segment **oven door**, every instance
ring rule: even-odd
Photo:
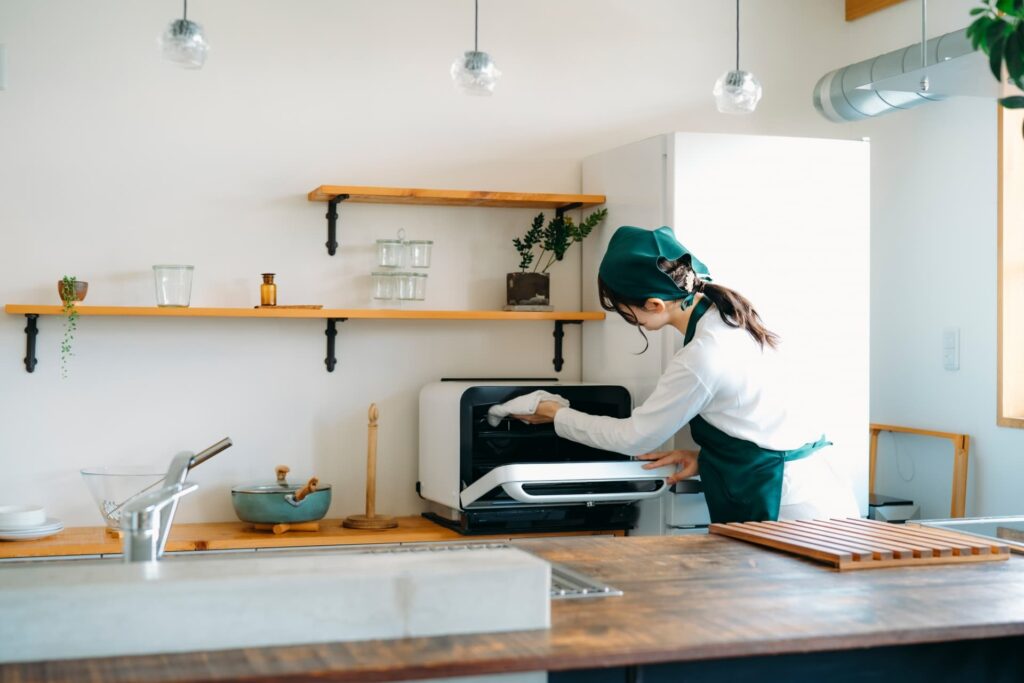
[[[463,509],[468,508],[499,487],[513,500],[525,504],[560,504],[630,502],[661,495],[665,487],[665,479],[677,470],[671,465],[649,470],[643,469],[644,461],[615,461],[534,463],[507,464],[495,467],[461,491],[460,499]]]

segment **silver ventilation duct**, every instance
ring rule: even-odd
[[[942,100],[951,95],[976,94],[964,91],[967,85],[984,78],[987,72],[987,64],[980,53],[975,53],[965,28],[927,40],[927,68],[922,68],[921,47],[919,43],[831,71],[822,77],[815,86],[813,96],[814,106],[823,116],[834,122],[854,121],[915,107],[930,101]],[[922,91],[918,85],[926,74],[929,82],[928,91]]]

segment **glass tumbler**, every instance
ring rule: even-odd
[[[373,298],[380,300],[390,300],[396,298],[396,281],[398,278],[394,272],[372,272],[373,288]]]
[[[413,240],[406,243],[410,266],[416,268],[429,268],[431,264],[431,254],[433,242],[430,240]]]
[[[193,272],[193,265],[158,265],[153,267],[155,282],[157,307],[189,307]]]
[[[382,267],[398,267],[402,265],[402,257],[404,249],[404,244],[402,240],[398,239],[380,239],[376,241],[378,258],[378,265]]]

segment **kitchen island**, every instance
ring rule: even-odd
[[[885,674],[904,680],[1019,680],[1024,668],[1024,559],[1015,556],[1006,561],[963,565],[870,570],[840,573],[813,562],[718,536],[675,537],[583,537],[520,540],[513,544],[623,589],[623,597],[554,601],[551,630],[467,636],[356,642],[165,655],[0,665],[0,681],[24,683],[31,681],[256,681],[260,680],[387,681],[549,670],[552,680],[626,681],[640,672],[642,680],[853,680]]]

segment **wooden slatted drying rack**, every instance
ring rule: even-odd
[[[928,527],[896,525],[866,519],[832,519],[827,520],[748,522],[710,525],[710,533],[726,536],[795,554],[832,565],[840,571],[905,566],[948,564],[1005,560],[1009,558],[1008,545],[972,536]]]

